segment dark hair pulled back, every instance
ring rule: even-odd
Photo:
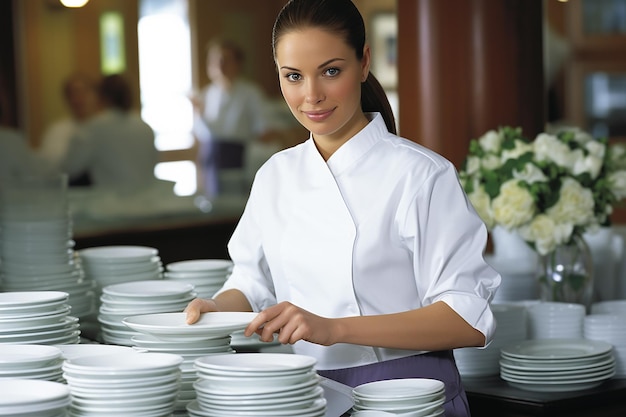
[[[272,36],[272,45],[274,57],[276,57],[276,44],[284,34],[292,31],[310,27],[318,28],[341,36],[354,50],[358,59],[362,59],[366,37],[365,26],[362,16],[351,0],[289,0],[279,13],[275,21]],[[361,84],[361,107],[364,112],[381,112],[388,130],[393,133],[397,133],[394,116],[385,91],[370,70],[366,81]]]

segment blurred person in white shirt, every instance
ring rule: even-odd
[[[97,80],[85,73],[77,72],[67,77],[62,86],[63,97],[69,111],[67,116],[51,124],[44,132],[41,143],[38,149],[38,153],[55,167],[59,168],[67,153],[69,144],[73,136],[77,134],[79,128],[99,111],[100,105]],[[87,185],[91,182],[87,174],[82,175],[75,175],[71,182],[72,185]]]
[[[158,152],[155,146],[155,134],[152,128],[142,120],[139,114],[133,108],[132,91],[126,79],[118,74],[105,76],[98,87],[102,110],[83,125],[71,139],[67,152],[61,165],[64,172],[68,173],[71,179],[88,170],[93,187],[123,190],[131,190],[154,184],[154,169],[158,159]]]

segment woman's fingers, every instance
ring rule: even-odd
[[[202,313],[214,311],[214,303],[212,303],[207,300],[196,298],[190,302],[184,310],[186,314],[186,323],[191,324],[196,323],[199,319]]]

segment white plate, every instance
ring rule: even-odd
[[[134,350],[130,347],[124,346],[89,343],[90,344],[79,344],[59,345],[55,345],[61,352],[64,359],[72,360],[86,356],[95,356],[116,353],[129,352]]]
[[[167,264],[166,267],[167,271],[180,272],[218,271],[226,271],[233,267],[233,262],[229,260],[215,259],[196,259],[194,260],[190,260],[174,262]]]
[[[6,308],[9,307],[16,307],[33,306],[67,300],[69,296],[66,292],[54,291],[24,291],[22,292],[19,291],[15,292],[6,292],[0,293],[0,307]]]
[[[527,363],[511,360],[507,358],[502,358],[499,362],[500,367],[512,370],[531,372],[532,371],[538,371],[545,373],[553,371],[557,371],[561,372],[565,370],[582,371],[592,370],[601,367],[611,365],[615,363],[612,353],[609,353],[605,356],[601,356],[599,360],[588,363],[584,363],[580,364],[576,362],[570,363],[558,363],[556,364],[552,362],[545,364],[538,365],[534,362]]]
[[[404,378],[402,379],[384,380],[363,384],[358,386],[353,389],[353,394],[355,398],[366,399],[402,399],[411,398],[415,399],[436,395],[444,391],[445,386],[443,382],[435,379],[423,378]]]
[[[278,387],[278,389],[272,389],[273,387],[256,386],[249,389],[224,389],[224,387],[216,386],[210,381],[197,378],[193,381],[193,388],[199,395],[203,395],[207,398],[213,398],[226,401],[227,400],[231,401],[236,399],[243,401],[266,400],[277,398],[296,396],[310,391],[320,384],[322,379],[318,376],[301,383],[286,387]]]
[[[231,340],[231,336],[218,337],[210,339],[205,339],[195,342],[175,340],[163,340],[150,335],[141,333],[134,336],[131,338],[135,346],[148,348],[179,349],[185,350],[186,349],[200,349],[204,348],[229,345]]]
[[[304,409],[294,410],[270,410],[240,411],[229,410],[224,412],[214,411],[216,410],[206,411],[200,408],[197,399],[188,403],[187,407],[190,417],[200,416],[201,417],[238,417],[242,416],[261,417],[281,417],[285,416],[292,417],[321,417],[325,416],[326,402],[325,398],[317,399],[312,406]]]
[[[250,322],[256,317],[257,313],[247,312],[214,312],[202,314],[198,322],[190,325],[186,323],[186,313],[183,312],[179,313],[162,313],[139,315],[125,318],[122,322],[131,328],[142,333],[151,334],[159,338],[176,340],[209,338],[219,336],[226,336],[231,334],[232,332],[245,329]]]
[[[155,374],[166,373],[178,368],[184,359],[180,355],[161,353],[141,353],[133,351],[115,353],[93,356],[84,356],[65,361],[63,368],[65,372],[75,375],[122,376],[126,375],[131,376]]]
[[[158,255],[158,249],[144,246],[122,245],[115,245],[111,246],[102,246],[82,249],[78,251],[78,255],[87,262],[102,262],[106,263],[111,262],[116,262],[120,263],[129,262],[150,261],[153,257]]]
[[[59,408],[70,404],[70,394],[69,387],[61,383],[49,381],[12,379],[0,380],[0,391],[2,394],[0,397],[0,413],[4,415],[41,412],[54,408]]]
[[[52,346],[23,344],[8,344],[4,345],[0,345],[0,371],[12,370],[17,368],[21,370],[36,368],[41,368],[55,363],[60,358],[62,353],[60,349]]]
[[[208,373],[219,375],[239,375],[270,376],[289,375],[307,372],[312,369],[316,363],[316,359],[310,356],[294,354],[268,353],[242,353],[234,356],[230,355],[218,355],[201,358],[196,361],[196,366]]]
[[[104,287],[102,293],[107,295],[113,299],[124,300],[146,300],[151,299],[166,300],[176,300],[186,297],[193,292],[194,286],[188,283],[164,280],[147,280],[143,281],[129,282],[111,285]]]
[[[501,375],[501,378],[506,381],[510,385],[527,391],[546,392],[567,392],[588,389],[599,386],[605,381],[611,378],[615,374],[614,373],[592,378],[577,378],[571,381],[539,381],[516,378],[508,375]]]
[[[609,343],[584,339],[540,339],[538,340],[526,340],[514,345],[502,347],[501,352],[502,356],[506,357],[537,360],[560,360],[590,358],[605,354],[611,351],[613,347]]]

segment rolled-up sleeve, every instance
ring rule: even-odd
[[[487,345],[491,341],[495,332],[496,323],[489,305],[500,283],[501,276],[486,263],[483,256],[487,240],[487,229],[477,214],[460,186],[454,166],[450,164],[441,166],[431,174],[408,204],[402,229],[405,241],[414,255],[413,261],[416,274],[416,282],[423,306],[439,301],[445,302],[467,322],[485,335]]]

